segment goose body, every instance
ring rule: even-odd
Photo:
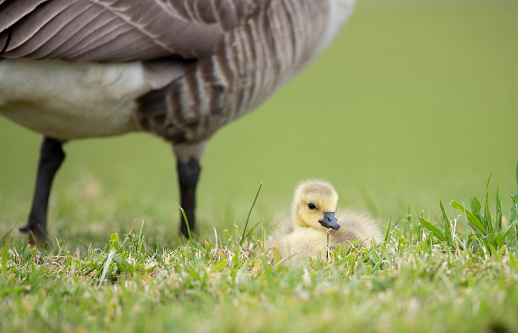
[[[376,221],[367,214],[348,210],[337,213],[337,204],[338,196],[335,189],[330,183],[319,180],[309,180],[299,184],[295,191],[292,203],[292,215],[290,220],[279,227],[268,240],[266,246],[268,248],[275,248],[283,258],[288,258],[289,265],[302,266],[310,263],[310,259],[316,260],[320,253],[321,258],[326,258],[328,251],[334,251],[338,245],[346,244],[358,239],[361,247],[369,247],[372,241],[382,241],[382,235]]]
[[[96,0],[87,1],[68,0],[0,0],[0,114],[43,135],[42,153],[52,151],[62,153],[61,144],[74,139],[118,135],[134,131],[148,131],[172,143],[176,157],[182,204],[194,229],[195,190],[200,170],[199,161],[212,134],[224,125],[256,108],[296,75],[325,49],[339,32],[352,10],[354,0],[127,0],[120,1]],[[45,232],[46,215],[38,214],[38,221],[29,219],[28,230]],[[49,192],[52,180],[61,162],[52,162],[54,173],[45,175],[44,192]],[[63,161],[48,154],[41,157],[38,176],[48,161]],[[45,198],[34,198],[33,209],[46,203]]]
[[[106,65],[94,63],[82,64],[70,64],[60,60],[46,60],[38,61],[21,59],[0,61],[0,91],[2,95],[0,102],[0,114],[22,125],[46,136],[65,141],[76,139],[118,135],[139,130],[134,112],[137,108],[136,98],[153,89],[145,78],[142,64],[136,62]]]

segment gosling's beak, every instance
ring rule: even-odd
[[[335,212],[325,212],[324,218],[318,222],[322,223],[320,224],[323,226],[327,228],[331,228],[335,230],[337,230],[341,227],[340,226],[337,221],[337,219],[334,213]]]

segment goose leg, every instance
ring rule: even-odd
[[[177,161],[177,169],[181,200],[181,206],[184,210],[186,215],[190,231],[193,232],[195,225],[195,217],[196,195],[196,188],[201,170],[201,166],[198,159],[191,159],[187,162]],[[180,231],[184,236],[188,237],[188,232],[187,225],[184,220],[183,214],[180,211]]]
[[[36,183],[31,210],[29,216],[27,225],[20,228],[21,232],[29,233],[41,240],[45,239],[47,232],[47,216],[48,202],[51,188],[54,177],[57,171],[61,165],[65,157],[62,147],[62,142],[47,137],[43,137],[40,152],[40,156],[37,173]]]

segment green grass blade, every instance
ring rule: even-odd
[[[218,272],[220,271],[227,265],[228,261],[224,259],[221,260],[213,266],[211,271],[214,272]]]
[[[183,218],[184,222],[186,225],[188,233],[188,236],[191,243],[192,245],[193,241],[191,231],[189,225],[184,209],[179,205],[178,206],[181,211]]]
[[[503,219],[501,202],[499,194],[499,184],[497,184],[496,195],[496,222],[497,230],[501,230],[502,228],[502,223]]]
[[[135,267],[134,267],[127,261],[118,255],[116,254],[113,255],[113,260],[119,267],[122,271],[132,274],[135,270]]]
[[[117,233],[113,233],[111,236],[110,243],[110,250],[115,250],[115,252],[118,248],[118,246],[119,238]]]
[[[512,202],[513,200],[512,205],[511,212],[510,221],[518,221],[518,217],[517,213],[518,209],[518,196],[511,196]]]
[[[489,185],[491,177],[491,173],[486,184],[485,198],[484,213],[483,218],[483,222],[488,233],[493,233],[493,229],[490,211],[489,206]]]
[[[141,253],[143,248],[143,230],[145,221],[142,221],[142,224],[139,232],[138,243],[138,252]],[[118,236],[117,239],[118,241]]]
[[[468,210],[464,208],[464,206],[453,200],[450,204],[452,207],[462,212],[465,214],[469,224],[479,233],[485,236],[487,236],[487,232],[484,228],[483,224],[477,219],[475,215]]]
[[[392,219],[391,221],[390,219],[389,224],[386,231],[384,239],[384,242],[387,242],[390,234],[390,232],[392,225]]]
[[[498,245],[500,248],[503,244],[504,245],[506,239],[513,230],[514,226],[516,225],[516,221],[512,223],[508,226],[508,227],[500,231],[495,237]]]
[[[518,218],[518,158],[517,160],[516,169],[516,173],[515,178],[517,186],[515,191],[512,197],[513,203],[512,201],[510,212],[510,222],[516,221]]]
[[[493,228],[489,206],[489,197],[486,197],[486,200],[484,210],[483,220],[486,230],[488,230],[488,233],[493,233]]]
[[[444,224],[444,233],[446,237],[448,242],[450,242],[452,238],[451,224],[449,219],[445,211],[445,210],[441,200],[440,203],[440,205],[442,217]]]
[[[483,215],[481,209],[481,205],[479,199],[476,197],[472,197],[470,200],[471,211],[472,213],[477,219],[479,221],[484,225]]]
[[[70,251],[67,251],[66,254],[66,259],[65,268],[71,267],[70,266],[72,263],[72,257]]]
[[[447,241],[447,238],[441,230],[424,219],[425,218],[419,217],[419,222],[427,229],[438,239],[442,241]]]
[[[262,219],[260,220],[255,224],[254,225],[249,231],[243,238],[244,239],[248,238],[248,237],[255,229],[263,220]]]
[[[263,184],[262,182],[261,182],[255,197],[249,212],[244,228],[241,241],[240,240],[240,245],[244,242],[246,231],[249,221],[252,211],[255,205],[261,189]]]
[[[490,174],[487,181],[486,186],[486,191],[488,191],[490,182],[492,175],[492,173],[490,173]]]
[[[2,265],[2,269],[1,274],[2,278],[2,282],[5,282],[7,279],[7,265],[9,245],[9,241],[7,241],[3,244],[2,257],[2,262],[1,260]]]
[[[512,266],[517,273],[518,271],[518,262],[512,253],[509,253],[510,264],[511,268]]]
[[[271,249],[273,253],[274,258],[276,262],[280,262],[281,260],[281,256],[279,251],[277,247],[272,247]]]
[[[45,259],[42,264],[37,268],[34,267],[36,267],[33,262],[32,265],[33,269],[29,276],[27,280],[28,284],[32,285],[33,286],[37,285],[39,281],[42,276],[42,274],[46,269],[46,265],[50,260],[50,258]]]

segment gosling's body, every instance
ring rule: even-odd
[[[321,258],[326,258],[328,251],[334,251],[339,244],[346,244],[358,239],[360,246],[368,248],[373,240],[378,242],[382,241],[383,236],[376,221],[369,214],[346,210],[336,214],[337,225],[330,224],[330,227],[323,225],[322,221],[326,214],[336,211],[336,205],[338,198],[336,191],[332,185],[326,182],[318,180],[304,181],[296,188],[292,205],[292,216],[291,220],[279,226],[278,230],[270,237],[267,243],[267,248],[276,248],[283,259],[290,257],[288,261],[291,265],[300,266],[308,264],[311,257],[314,261],[320,253]],[[314,204],[317,209],[309,209],[309,204]],[[319,213],[322,219],[318,218]]]
[[[292,256],[288,261],[289,264],[296,266],[302,266],[307,264],[310,262],[310,258],[317,259],[319,252],[325,258],[328,250],[327,243],[327,231],[321,232],[309,227],[294,227],[291,220],[288,224],[273,234],[268,241],[267,248],[277,248],[282,259]],[[271,260],[273,257],[273,252],[270,258]]]

